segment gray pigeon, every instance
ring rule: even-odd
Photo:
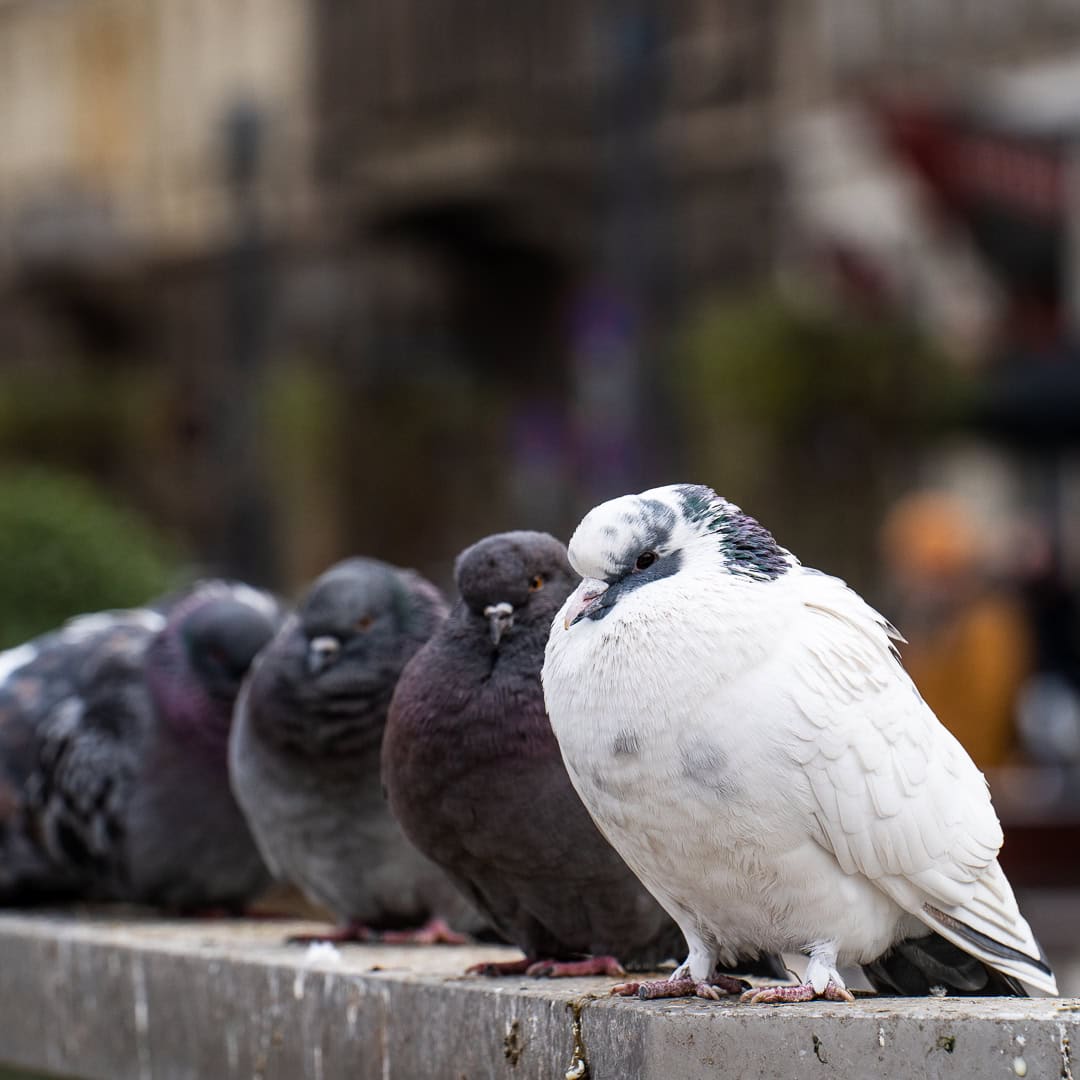
[[[232,783],[268,865],[279,878],[291,881],[340,920],[339,930],[300,940],[365,940],[464,941],[446,922],[467,930],[480,929],[478,918],[442,872],[408,843],[386,804],[379,776],[379,755],[389,701],[402,668],[446,616],[446,604],[436,588],[417,574],[372,559],[352,558],[336,565],[319,577],[254,668],[239,701],[230,754]]]
[[[526,954],[523,961],[477,966],[483,973],[548,975],[623,974],[623,967],[651,968],[684,949],[682,934],[602,836],[571,786],[544,708],[540,671],[551,622],[576,582],[563,545],[545,533],[519,531],[490,536],[462,552],[456,563],[456,579],[461,598],[446,622],[405,668],[394,696],[383,747],[383,776],[391,806],[410,838],[448,872],[500,932]],[[769,963],[764,970],[776,974],[784,970]]]
[[[754,990],[752,1001],[852,1000],[839,968],[859,963],[877,988],[924,995],[937,987],[959,994],[1056,993],[1056,981],[997,861],[1003,836],[984,779],[956,739],[939,723],[902,668],[893,645],[899,634],[842,581],[803,567],[764,527],[705,486],[678,484],[616,499],[592,509],[569,543],[570,561],[583,578],[554,623],[542,672],[549,715],[575,788],[608,837],[686,933],[690,956],[665,985],[638,986],[637,991],[710,995],[714,965],[755,950],[801,951],[809,958],[804,984]]]
[[[236,694],[254,655],[272,637],[280,616],[272,598],[247,587],[211,580],[172,600],[167,615],[150,608],[77,617],[60,629],[0,655],[0,902],[21,904],[74,898],[127,900],[181,910],[216,908],[241,909],[270,879],[228,785],[227,740]]]

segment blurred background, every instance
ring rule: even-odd
[[[328,0],[0,0],[0,644],[11,645],[77,611],[138,602],[199,571],[231,574],[293,594],[334,559],[360,552],[418,568],[446,586],[457,550],[490,531],[532,526],[566,539],[582,512],[601,499],[672,480],[706,482],[762,520],[807,563],[844,577],[888,614],[909,639],[904,658],[928,700],[988,773],[1009,835],[1003,860],[1068,989],[1080,991],[1080,9],[1074,0],[562,0],[524,6],[481,0],[338,4]]]

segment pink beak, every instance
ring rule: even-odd
[[[568,599],[565,609],[564,628],[569,630],[571,626],[596,608],[600,600],[609,587],[608,583],[592,578],[584,578]]]

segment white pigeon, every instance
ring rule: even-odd
[[[892,642],[899,634],[842,581],[802,566],[760,524],[704,486],[678,484],[616,499],[592,509],[568,545],[570,562],[583,579],[555,619],[546,651],[543,681],[548,712],[573,784],[605,836],[680,926],[690,947],[687,961],[666,981],[625,986],[647,997],[735,990],[713,968],[759,952],[801,952],[809,957],[805,984],[752,991],[753,1001],[852,1000],[838,968],[860,963],[876,988],[896,993],[1025,994],[1028,988],[1056,995],[1055,979],[996,859],[1003,837],[984,778],[957,740],[940,724],[903,669]]]

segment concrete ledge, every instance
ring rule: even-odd
[[[610,983],[601,979],[542,981],[461,976],[467,962],[517,955],[504,948],[405,948],[353,945],[337,951],[281,945],[284,935],[311,924],[271,922],[174,922],[52,915],[0,914],[0,1065],[96,1080],[303,1080],[371,1077],[380,1080],[446,1080],[583,1078],[832,1077],[868,1078],[947,1077],[1080,1079],[1080,1000],[862,1000],[852,1006],[819,1003],[782,1007],[614,1000],[603,995]]]

